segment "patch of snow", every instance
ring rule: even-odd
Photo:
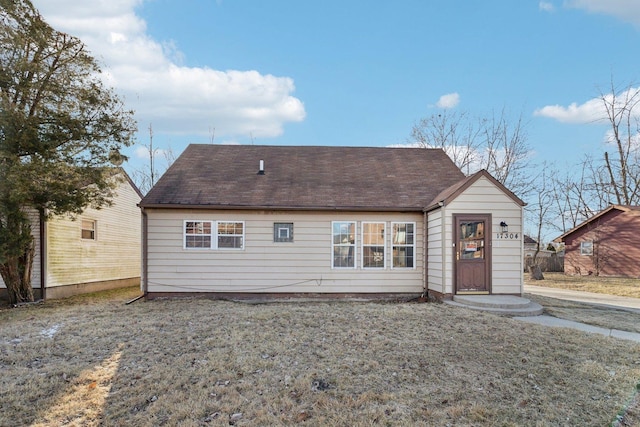
[[[48,328],[41,331],[40,334],[48,338],[53,338],[53,337],[59,330],[61,326],[60,324],[55,324]]]

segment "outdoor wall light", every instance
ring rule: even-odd
[[[501,232],[503,233],[507,233],[508,231],[508,225],[505,221],[501,221],[500,224]]]

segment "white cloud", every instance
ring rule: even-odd
[[[137,159],[141,159],[148,160],[150,156],[149,147],[141,145],[136,145],[133,154]],[[167,154],[167,150],[162,149],[158,148],[154,148],[154,158],[166,157],[168,153]]]
[[[540,1],[539,4],[539,10],[547,12],[552,12],[555,10],[555,6],[551,3],[547,1]]]
[[[236,136],[273,137],[282,134],[284,123],[302,121],[306,115],[303,103],[292,95],[295,89],[292,78],[275,76],[252,70],[240,70],[221,71],[206,67],[190,67],[182,65],[184,58],[173,40],[157,41],[146,35],[146,24],[136,13],[136,8],[142,6],[143,0],[35,0],[34,4],[40,11],[47,22],[55,28],[79,37],[103,65],[106,81],[123,95],[128,107],[134,109],[141,129],[152,123],[155,131],[165,133],[207,135],[211,126],[215,127],[218,136]]]
[[[640,2],[637,0],[565,0],[565,7],[580,9],[586,10],[591,13],[601,13],[611,15],[624,21],[634,23],[632,24],[640,25]]]
[[[436,104],[437,107],[445,109],[453,108],[458,105],[460,101],[460,97],[458,93],[452,93],[446,94],[441,96]]]
[[[601,123],[607,119],[607,113],[603,99],[599,98],[593,98],[579,105],[574,102],[567,106],[555,105],[546,106],[535,110],[533,115],[537,116],[551,118],[563,123],[581,124],[596,123]],[[619,110],[627,101],[634,99],[640,99],[640,88],[629,88],[630,89],[617,94],[614,102],[614,94],[608,94],[604,95],[604,100],[610,105],[615,102]],[[634,111],[634,115],[640,118],[640,106]]]
[[[573,103],[568,106],[555,105],[551,105],[543,107],[534,111],[534,115],[544,117],[551,118],[564,123],[570,123],[579,124],[590,123],[602,118],[603,109],[601,100],[597,99],[592,99],[580,105]]]

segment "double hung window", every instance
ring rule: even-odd
[[[222,250],[233,249],[244,249],[244,222],[234,221],[192,221],[188,220],[184,222],[184,249],[218,249]]]
[[[354,269],[358,267],[356,260],[361,259],[360,269],[384,269],[390,267],[395,269],[416,267],[416,224],[412,222],[391,222],[390,232],[387,231],[389,223],[364,221],[360,223],[360,236],[357,236],[358,223],[354,221],[333,221],[332,226],[332,268],[349,268]],[[356,247],[361,248],[361,254],[356,254]],[[391,250],[387,252],[387,242],[390,242]],[[387,254],[391,259],[390,266],[387,260]]]
[[[415,252],[416,248],[415,237],[415,223],[392,223],[392,268],[415,268]]]
[[[385,222],[362,222],[362,268],[385,268]]]
[[[344,221],[334,221],[332,224],[332,268],[356,268],[356,246],[355,242],[356,232],[356,222]]]
[[[96,220],[85,220],[84,218],[81,222],[81,238],[84,240],[96,240]]]

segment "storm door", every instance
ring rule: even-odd
[[[455,293],[460,294],[488,294],[490,290],[490,264],[491,256],[489,244],[491,217],[487,215],[469,214],[471,215],[454,215],[454,241],[455,259]]]

